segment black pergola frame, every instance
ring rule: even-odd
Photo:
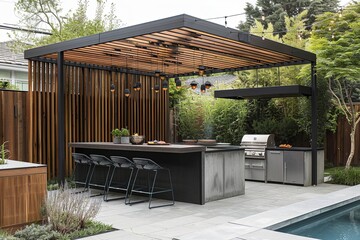
[[[176,16],[137,25],[106,32],[36,48],[25,51],[25,58],[30,60],[49,61],[56,61],[58,68],[58,133],[58,140],[59,148],[58,154],[60,174],[59,179],[64,180],[64,167],[65,163],[64,158],[64,153],[60,149],[64,149],[64,104],[64,65],[71,65],[80,66],[85,64],[82,62],[70,62],[65,59],[64,54],[68,51],[89,46],[95,46],[118,40],[137,37],[138,36],[176,29],[186,28],[205,33],[209,35],[234,42],[238,42],[254,48],[273,53],[284,54],[294,57],[293,59],[271,63],[265,63],[259,60],[257,64],[249,66],[228,67],[211,69],[211,73],[222,72],[230,72],[246,70],[305,64],[311,64],[311,88],[312,124],[311,135],[312,139],[311,143],[312,155],[312,184],[317,185],[317,107],[316,58],[315,54],[280,43],[276,42],[243,32],[187,15],[184,14]],[[130,70],[119,67],[105,66],[93,64],[89,64],[96,68],[102,69],[107,68],[122,72],[126,72]],[[168,77],[195,75],[193,71],[171,74]],[[146,75],[152,75],[152,72],[139,71],[132,69],[131,72]],[[53,54],[56,54],[56,58],[49,58],[45,56]]]

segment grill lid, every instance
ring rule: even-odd
[[[247,134],[243,136],[240,146],[249,147],[260,146],[265,148],[266,147],[273,147],[275,146],[274,135],[272,134]]]

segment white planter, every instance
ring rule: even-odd
[[[121,137],[117,136],[114,136],[113,139],[113,143],[116,144],[120,144],[121,142]]]
[[[121,143],[124,144],[129,144],[130,142],[130,137],[128,136],[122,136],[121,139]]]

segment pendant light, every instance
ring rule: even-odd
[[[141,90],[141,83],[139,82],[137,82],[136,90],[139,91]]]
[[[113,94],[115,91],[115,84],[113,83],[111,83],[110,90]]]
[[[206,91],[206,87],[203,83],[200,88],[202,93],[205,93]]]
[[[205,87],[206,89],[210,89],[212,85],[210,81],[206,81],[205,83]]]
[[[198,72],[199,76],[203,76],[205,72],[205,68],[206,70],[205,66],[199,66],[198,68]]]
[[[166,78],[166,74],[164,73],[160,73],[160,80],[164,81]]]
[[[124,93],[125,97],[129,97],[130,95],[130,91],[127,87],[124,91]]]
[[[165,79],[162,83],[162,88],[165,92],[166,91],[168,90],[168,81],[166,80]]]
[[[160,86],[159,85],[155,85],[154,88],[155,93],[158,93],[160,89]]]
[[[154,74],[155,72],[155,77],[159,77],[161,72],[159,71],[161,70],[155,70]]]
[[[181,84],[182,84],[180,79],[181,78],[177,77],[175,79],[176,88],[179,89],[181,88]]]
[[[192,81],[190,84],[190,85],[193,90],[197,88],[198,83],[196,81]]]

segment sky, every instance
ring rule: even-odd
[[[257,0],[208,0],[204,1],[196,0],[141,0],[117,0],[107,0],[107,6],[112,2],[116,3],[116,13],[118,17],[122,22],[124,26],[129,26],[150,21],[164,18],[181,14],[185,14],[204,19],[220,17],[219,19],[209,21],[224,25],[225,23],[225,16],[235,15],[243,13],[247,2],[248,2],[254,5]],[[18,19],[14,12],[14,5],[17,0],[0,0],[0,24],[18,24]],[[227,17],[227,27],[236,28],[240,21],[245,21],[245,15],[239,15],[241,16]],[[61,1],[64,11],[67,12],[77,7],[78,0],[64,0]],[[94,16],[96,4],[96,0],[89,0],[90,6],[88,10],[88,14],[90,17]],[[10,40],[7,37],[7,31],[0,29],[0,41]],[[339,4],[344,5],[351,0],[341,0]],[[105,11],[110,8],[106,7]]]

